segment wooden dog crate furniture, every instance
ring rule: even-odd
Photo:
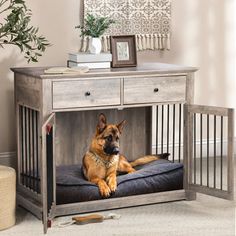
[[[15,97],[17,125],[17,146],[18,166],[17,203],[27,209],[43,221],[45,233],[52,219],[57,216],[131,206],[180,200],[194,200],[197,192],[203,193],[228,199],[233,199],[233,110],[229,109],[194,105],[194,74],[197,68],[155,63],[147,63],[134,68],[124,68],[92,70],[88,73],[80,75],[51,75],[43,73],[46,68],[14,68],[15,80]],[[81,163],[82,158],[88,147],[97,123],[97,117],[100,112],[107,114],[108,122],[117,122],[123,119],[129,120],[121,139],[122,152],[132,160],[144,154],[170,152],[172,161],[183,162],[184,166],[184,189],[157,193],[152,193],[126,197],[74,203],[58,205],[56,201],[56,166],[65,165],[71,165]]]

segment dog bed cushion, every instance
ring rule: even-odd
[[[141,166],[135,167],[137,171],[131,174],[125,174],[117,176],[117,188],[116,192],[111,195],[110,198],[129,196],[133,195],[175,190],[183,188],[183,165],[180,163],[173,163],[167,160],[158,160]],[[103,199],[102,198],[99,193],[98,186],[84,179],[81,169],[81,165],[72,165],[68,166],[61,166],[57,167],[57,186],[56,190],[57,194],[57,204],[62,204],[80,202]]]

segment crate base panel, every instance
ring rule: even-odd
[[[216,197],[225,199],[229,200],[233,200],[234,198],[228,191],[224,191],[222,190],[209,187],[205,186],[197,185],[190,185],[190,190],[200,193]]]
[[[52,212],[51,217],[53,217],[71,214],[75,214],[84,213],[114,209],[136,206],[138,206],[151,204],[169,202],[181,200],[186,200],[186,194],[185,190],[174,190],[176,191],[171,191],[155,193],[145,194],[126,197],[115,198],[109,199],[92,201],[76,203],[57,205],[55,207],[55,211]]]
[[[19,193],[17,193],[17,199],[16,197],[17,205],[18,205],[24,208],[29,211],[39,219],[42,220],[42,206],[37,202],[32,199],[31,199],[26,196]]]
[[[196,200],[197,196],[196,192],[194,191],[189,190],[185,190],[186,194],[186,200],[188,201],[192,201]]]

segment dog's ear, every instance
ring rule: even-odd
[[[122,131],[124,127],[125,123],[126,125],[126,120],[124,120],[118,124],[117,127],[120,133],[122,133]]]
[[[97,127],[97,130],[99,134],[105,129],[107,122],[106,121],[106,117],[102,112],[99,116]]]

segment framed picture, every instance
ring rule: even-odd
[[[125,36],[112,36],[110,37],[110,41],[112,57],[112,67],[132,67],[137,66],[137,59],[136,44],[135,35],[127,35]]]

